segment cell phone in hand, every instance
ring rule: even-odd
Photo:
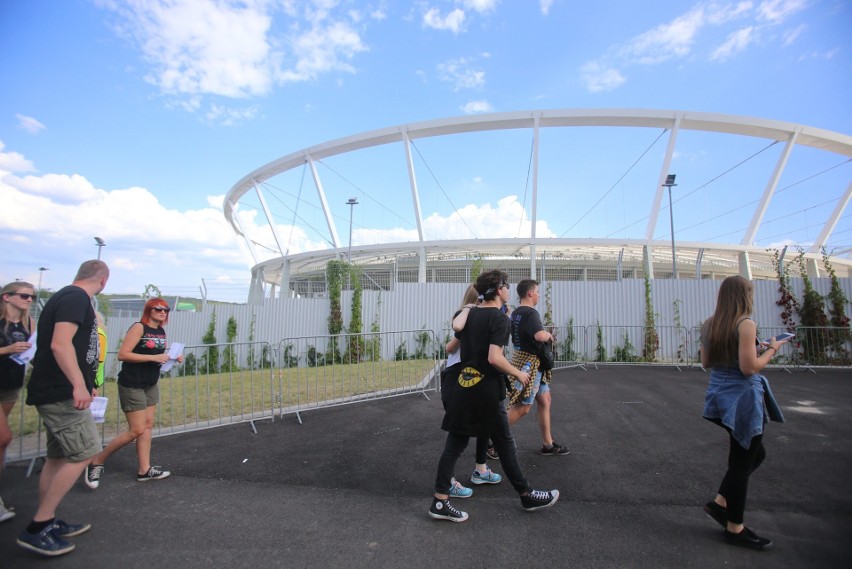
[[[783,333],[781,334],[780,334],[775,337],[776,341],[782,341],[790,339],[795,337],[795,334],[791,333]],[[772,338],[768,338],[770,339],[763,340],[763,342],[768,344]]]

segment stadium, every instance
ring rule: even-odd
[[[270,298],[324,296],[326,264],[333,259],[346,259],[361,268],[363,288],[388,291],[398,283],[468,283],[474,270],[500,267],[515,281],[533,275],[541,281],[619,281],[623,279],[720,279],[736,273],[757,280],[777,278],[778,265],[816,277],[825,276],[825,259],[841,279],[852,276],[852,222],[845,213],[851,195],[852,136],[803,125],[759,118],[674,110],[566,109],[497,113],[416,122],[353,135],[293,151],[250,172],[232,187],[224,199],[224,215],[252,257],[250,305]],[[458,208],[454,202],[487,202],[514,194],[520,213],[512,227],[488,234],[466,224],[467,206]],[[507,181],[506,186],[468,197],[452,169],[460,164],[472,171],[493,171]],[[392,224],[383,231],[372,231],[360,223],[353,242],[354,207],[375,209]],[[295,228],[316,236],[323,245],[293,252],[290,243]],[[383,185],[396,188],[393,199],[379,197]],[[575,223],[558,233],[545,224],[569,223],[575,217]],[[246,212],[263,221],[248,227]]]

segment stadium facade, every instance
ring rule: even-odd
[[[852,136],[788,122],[738,116],[670,110],[599,109],[589,110],[566,109],[499,113],[434,120],[396,126],[339,139],[295,151],[250,172],[230,189],[224,200],[224,215],[253,258],[250,304],[262,303],[265,298],[324,295],[326,264],[333,259],[348,259],[362,269],[362,283],[365,289],[389,290],[397,283],[470,282],[472,269],[500,268],[508,272],[513,282],[533,275],[541,281],[613,281],[638,278],[719,279],[736,273],[752,279],[777,279],[777,264],[788,265],[801,250],[810,277],[824,276],[822,258],[826,253],[838,277],[852,277],[852,248],[831,240],[852,196],[852,183],[848,178],[848,164],[852,156]],[[660,162],[644,185],[652,188],[644,234],[633,238],[567,238],[535,235],[539,213],[539,152],[542,132],[548,129],[604,129],[610,127],[633,129],[661,129],[667,135]],[[531,213],[526,237],[440,240],[427,239],[421,208],[421,193],[412,146],[416,140],[468,133],[494,133],[521,128],[531,133],[530,170]],[[763,186],[753,190],[748,225],[735,242],[663,240],[653,237],[659,225],[665,224],[667,181],[681,132],[715,133],[731,137],[750,137],[780,144],[780,150],[763,177]],[[317,165],[330,158],[385,145],[401,145],[398,155],[407,172],[410,204],[416,221],[417,240],[351,245],[341,239],[335,218]],[[799,149],[826,154],[841,160],[841,173],[846,179],[827,192],[836,197],[830,213],[818,221],[818,235],[791,253],[785,247],[767,248],[753,244],[792,155]],[[328,248],[289,254],[279,227],[282,216],[270,208],[265,189],[272,178],[300,168],[309,171],[327,228]],[[265,234],[248,234],[238,216],[241,207],[251,207],[263,213]],[[351,208],[348,213],[351,239]]]

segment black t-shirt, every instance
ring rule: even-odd
[[[123,362],[117,380],[120,386],[136,388],[146,388],[155,385],[159,381],[161,364],[157,362]],[[143,328],[142,336],[131,352],[144,355],[155,355],[164,353],[166,348],[166,334],[162,327],[155,328],[139,323]]]
[[[497,308],[477,308],[470,311],[466,324],[460,335],[461,347],[461,371],[451,393],[442,427],[446,431],[468,436],[479,436],[490,435],[494,430],[499,414],[499,406],[505,397],[505,385],[502,374],[488,363],[488,354],[491,345],[505,346],[509,338],[509,319]]]
[[[27,405],[40,405],[73,399],[73,387],[56,362],[51,346],[56,324],[62,322],[77,323],[78,328],[72,339],[78,365],[82,373],[87,390],[92,393],[97,370],[99,345],[95,312],[88,294],[80,287],[70,285],[65,287],[52,296],[44,306],[38,322],[37,350],[33,360],[33,371],[27,387]]]
[[[515,349],[519,349],[532,354],[538,353],[541,343],[535,340],[535,334],[543,329],[541,319],[537,310],[532,307],[522,305],[514,310],[511,316],[511,324],[512,342]]]
[[[0,390],[10,390],[17,389],[23,386],[26,365],[19,364],[10,358],[14,354],[0,355]],[[28,333],[21,322],[16,323],[8,322],[4,319],[0,319],[0,348],[6,347],[17,342],[26,342],[29,337]]]

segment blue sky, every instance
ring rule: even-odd
[[[70,282],[80,261],[96,256],[95,234],[107,242],[102,254],[113,270],[107,292],[141,293],[149,282],[175,294],[196,294],[202,280],[222,299],[243,300],[251,259],[220,213],[223,195],[245,174],[278,157],[329,140],[399,124],[475,113],[564,108],[629,108],[672,109],[755,116],[852,134],[851,2],[838,0],[783,0],[728,2],[657,1],[632,5],[621,2],[455,0],[408,2],[217,0],[6,0],[0,6],[0,234],[5,244],[0,280],[38,280],[38,267],[48,267],[44,285],[54,289]],[[581,136],[543,133],[542,160],[554,165],[542,174],[540,217],[548,235],[641,237],[654,188],[633,187],[656,177],[667,137],[645,128],[602,133],[590,130]],[[450,238],[454,209],[462,210],[476,237],[515,235],[530,198],[525,196],[530,132],[416,141],[427,238]],[[736,241],[751,212],[728,211],[759,197],[783,144],[766,149],[768,141],[681,133],[672,171],[691,172],[691,180],[679,172],[678,239]],[[322,173],[342,239],[347,233],[350,194],[363,198],[355,213],[355,244],[381,239],[409,240],[415,224],[409,206],[394,193],[408,186],[403,160],[379,150],[324,163]],[[804,150],[792,159],[767,219],[778,220],[760,231],[758,244],[809,244],[852,178],[852,167],[841,158]],[[300,208],[307,222],[290,229],[286,201],[299,193],[301,170],[270,181],[268,200],[282,203],[280,227],[293,253],[328,244],[309,178]],[[846,213],[830,245],[840,248],[852,246],[852,222]],[[707,187],[706,183],[742,161],[734,178]],[[263,223],[246,202],[246,224]],[[655,237],[669,236],[663,211]],[[648,149],[648,157],[629,167]]]

